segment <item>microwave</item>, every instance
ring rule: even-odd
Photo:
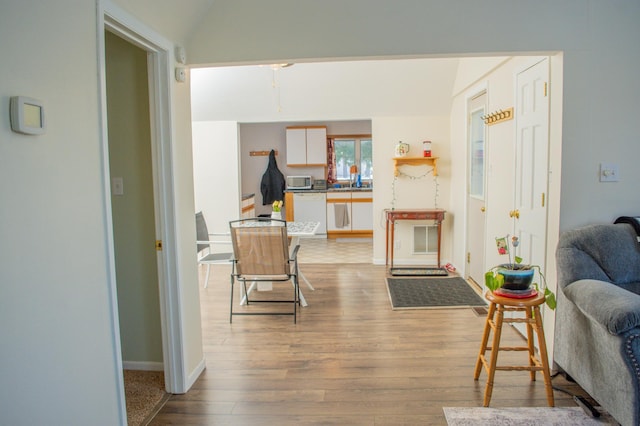
[[[286,183],[287,189],[293,190],[298,189],[311,189],[313,184],[313,178],[310,176],[286,176]]]

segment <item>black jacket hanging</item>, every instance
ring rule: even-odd
[[[263,205],[271,204],[275,201],[284,200],[284,193],[286,185],[285,177],[278,168],[275,157],[275,152],[272,148],[269,155],[269,163],[267,168],[262,177],[261,184],[261,191],[263,199]]]

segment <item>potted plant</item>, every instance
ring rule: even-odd
[[[272,203],[272,209],[271,218],[276,219],[281,219],[281,209],[283,205],[283,201],[281,200],[277,200]]]
[[[511,260],[511,255],[507,241],[510,236],[495,239],[499,254],[509,256],[509,262],[495,266],[485,273],[485,285],[492,292],[500,288],[514,292],[525,292],[532,287],[539,292],[543,292],[545,296],[545,302],[550,309],[555,309],[556,305],[556,300],[555,295],[547,286],[545,277],[538,265],[522,264],[522,258],[514,255],[513,263]],[[513,236],[511,239],[511,244],[515,249],[519,244],[518,237]],[[542,287],[537,283],[533,281],[536,271],[541,279]]]

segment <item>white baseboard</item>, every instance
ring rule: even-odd
[[[164,364],[161,362],[152,362],[130,361],[123,361],[123,369],[128,370],[156,371],[164,371]]]
[[[193,371],[189,374],[187,378],[185,393],[190,389],[201,374],[205,369],[206,365],[204,357],[203,357],[200,362]]]

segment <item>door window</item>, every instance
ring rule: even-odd
[[[484,199],[485,154],[485,124],[482,118],[485,113],[484,107],[473,111],[470,116],[469,143],[469,153],[470,157],[469,166],[470,167],[469,174],[470,178],[469,187],[469,195],[480,199]]]

